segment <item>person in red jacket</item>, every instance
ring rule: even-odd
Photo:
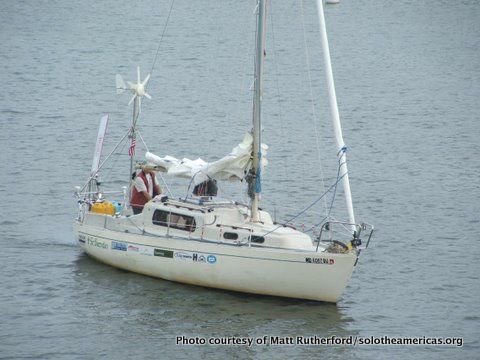
[[[153,164],[148,164],[143,167],[141,171],[136,174],[134,180],[131,191],[131,196],[130,203],[132,207],[134,214],[138,214],[142,212],[145,204],[152,199],[157,195],[161,194],[161,189],[156,178]]]

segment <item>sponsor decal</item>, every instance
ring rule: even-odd
[[[154,251],[153,255],[156,256],[169,258],[173,258],[173,256],[174,252],[170,250],[159,249],[155,248]]]
[[[104,249],[108,249],[108,244],[105,242],[96,238],[91,236],[87,236],[86,239],[86,241],[87,245],[92,246],[93,246]]]
[[[174,257],[177,259],[185,261],[192,261],[198,263],[207,263],[214,264],[217,260],[215,256],[213,255],[208,255],[200,253],[189,252],[185,251],[178,251],[174,253]]]
[[[208,255],[207,260],[208,263],[212,264],[216,263],[217,260],[216,256],[212,255]]]
[[[193,255],[192,253],[182,252],[175,252],[175,258],[177,258],[183,260],[193,260]]]
[[[153,256],[154,254],[154,250],[152,248],[148,247],[142,247],[139,249],[139,253],[142,255],[149,256]]]
[[[192,260],[196,262],[201,262],[205,263],[206,262],[206,258],[205,255],[196,253],[193,253]]]
[[[335,262],[335,260],[330,258],[320,258],[312,257],[314,258],[308,257],[306,257],[305,260],[306,263],[317,264],[329,265],[333,265]]]
[[[112,241],[111,246],[111,248],[112,250],[127,251],[127,244],[122,242]]]
[[[136,246],[132,245],[129,244],[127,250],[133,252],[139,252],[140,248]]]

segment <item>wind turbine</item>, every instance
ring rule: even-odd
[[[137,66],[137,82],[133,83],[127,80],[128,89],[121,75],[117,74],[116,77],[116,88],[117,94],[122,94],[126,90],[131,90],[133,95],[128,104],[129,106],[134,100],[138,100],[138,110],[140,114],[141,108],[141,100],[144,96],[149,99],[152,97],[146,92],[146,87],[150,78],[150,74],[147,74],[146,78],[141,82],[140,68],[141,67]]]

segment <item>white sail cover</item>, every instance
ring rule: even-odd
[[[209,177],[218,180],[242,180],[248,171],[252,163],[251,158],[253,143],[253,139],[251,134],[247,133],[242,142],[235,147],[230,154],[214,162],[206,162],[199,158],[195,160],[191,160],[187,158],[180,160],[171,156],[160,157],[148,151],[145,156],[147,161],[153,163],[162,171],[173,176],[193,179],[195,185],[199,184],[208,179]],[[268,146],[262,143],[262,170],[268,163],[266,157]]]

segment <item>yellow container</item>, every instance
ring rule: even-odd
[[[97,202],[93,204],[91,208],[91,212],[96,213],[102,214],[113,215],[115,214],[115,207],[112,203],[107,201],[102,201],[104,202]]]

